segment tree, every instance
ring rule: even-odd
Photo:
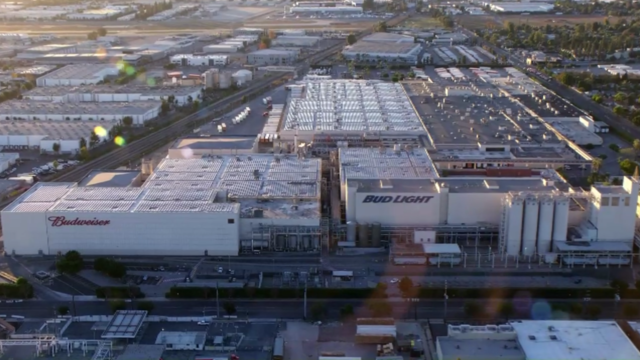
[[[162,100],[161,105],[161,113],[164,114],[168,113],[169,112],[171,107],[169,103],[166,101]]]
[[[600,104],[603,102],[603,97],[599,94],[595,94],[592,96],[592,100],[597,103]]]
[[[130,116],[125,116],[122,120],[122,124],[126,127],[131,127],[133,123],[133,118]]]
[[[59,162],[56,160],[55,159],[52,163],[54,169],[57,169],[59,166]]]
[[[62,305],[58,307],[57,310],[58,315],[64,316],[68,314],[70,310],[68,306]]]
[[[603,160],[600,158],[596,158],[598,157],[592,159],[592,168],[593,172],[598,173],[599,173],[600,170],[602,165]]]
[[[97,29],[97,32],[98,36],[103,37],[107,35],[107,31],[106,29],[101,27],[102,28]]]
[[[59,273],[74,274],[78,273],[83,267],[83,260],[79,252],[72,250],[73,251],[68,251],[65,255],[56,262],[56,268]]]
[[[55,142],[54,144],[53,142],[52,149],[55,154],[58,154],[60,150],[61,146],[60,143]]]
[[[514,306],[512,302],[502,302],[504,303],[500,303],[498,311],[501,316],[505,318],[508,321],[510,317],[514,314],[515,310]]]
[[[154,310],[155,306],[153,302],[149,301],[139,301],[137,304],[137,310],[140,310],[150,312]]]
[[[198,100],[194,100],[192,104],[193,110],[197,110],[196,111],[199,109],[200,103]]]
[[[230,316],[235,314],[236,312],[236,305],[230,302],[226,302],[223,304],[223,308],[226,314]]]
[[[616,103],[621,104],[625,104],[627,101],[627,96],[625,93],[619,92],[614,95],[613,99]]]
[[[349,305],[346,305],[340,309],[340,315],[342,319],[345,319],[350,317],[354,314],[354,310],[352,305],[348,304]]]
[[[374,32],[387,32],[387,26],[386,22],[382,21],[376,24],[374,28]]]
[[[363,11],[370,11],[375,9],[375,5],[374,0],[364,0],[362,5]]]
[[[98,136],[95,132],[96,131],[92,131],[90,135],[89,143],[91,148],[92,147],[95,146],[99,141],[100,140]]]
[[[90,154],[87,148],[85,147],[81,147],[79,153],[79,157],[81,160],[86,161],[90,159]]]
[[[619,152],[620,151],[620,147],[616,144],[610,144],[609,147],[611,150],[615,152]]]
[[[640,152],[640,139],[634,139],[632,146],[636,153],[636,155],[637,157]]]
[[[414,285],[412,280],[408,277],[404,276],[400,281],[399,284],[399,288],[402,293],[406,296],[410,294],[413,289]]]
[[[614,289],[618,290],[619,292],[623,292],[627,290],[629,287],[629,286],[628,282],[618,279],[616,279],[611,281],[610,286]]]
[[[631,175],[635,172],[638,167],[638,165],[634,162],[628,159],[624,159],[619,162],[619,165],[622,171],[627,175]]]
[[[614,114],[615,114],[619,116],[623,116],[627,114],[628,110],[624,107],[619,105],[616,105],[613,109]]]
[[[326,308],[324,304],[322,303],[315,303],[311,306],[310,310],[311,318],[312,321],[318,321],[323,319],[326,314]]]
[[[473,301],[469,301],[464,304],[464,311],[466,316],[470,318],[475,318],[481,316],[482,312],[482,308],[477,302]]]
[[[371,312],[373,317],[390,317],[392,314],[392,307],[388,301],[382,300],[373,300],[369,302],[368,307]]]
[[[352,45],[356,43],[357,39],[355,35],[355,34],[352,33],[347,36],[346,41],[348,45]]]
[[[98,33],[95,31],[93,31],[87,34],[87,39],[92,41],[97,40],[98,36]]]
[[[87,142],[85,138],[83,136],[81,139],[80,137],[79,143],[79,147],[80,149],[85,148],[86,148],[87,144]]]
[[[118,312],[116,311],[126,310],[126,304],[124,300],[115,300],[110,302],[110,307],[113,313]]]
[[[100,272],[106,272],[110,264],[111,260],[103,257],[99,257],[94,260],[94,270]]]

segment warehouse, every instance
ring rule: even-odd
[[[18,59],[37,59],[49,54],[68,54],[77,52],[77,46],[73,44],[45,44],[26,49],[18,53],[17,56]]]
[[[640,182],[625,176],[622,186],[593,185],[590,192],[573,190],[552,170],[538,176],[514,177],[456,176],[440,177],[425,149],[413,149],[403,150],[398,147],[393,150],[370,148],[344,148],[339,150],[342,196],[346,205],[346,220],[352,225],[346,236],[355,244],[355,224],[377,224],[396,227],[431,227],[436,229],[430,241],[440,241],[437,229],[442,226],[495,226],[500,235],[497,243],[485,244],[511,256],[525,256],[580,252],[581,255],[563,255],[563,262],[576,264],[585,259],[584,253],[591,251],[588,245],[570,250],[572,242],[598,242],[593,249],[601,253],[630,251],[635,231],[635,209]],[[608,261],[630,261],[617,259],[598,259],[598,264],[613,263]],[[596,261],[592,255],[589,261]]]
[[[242,46],[235,45],[229,44],[215,44],[213,45],[208,45],[203,47],[203,52],[206,53],[236,53]]]
[[[87,255],[153,255],[230,256],[237,255],[242,247],[268,247],[278,250],[306,251],[319,249],[320,245],[320,184],[321,162],[317,159],[296,158],[292,156],[255,155],[217,156],[199,159],[164,159],[141,187],[115,187],[111,186],[85,187],[72,183],[38,183],[1,212],[5,248],[8,253],[53,255],[73,249]]]
[[[262,66],[271,65],[291,65],[295,63],[297,59],[298,54],[292,51],[271,49],[263,49],[252,52],[247,55],[247,64]]]
[[[77,64],[75,65],[69,65],[49,73],[36,79],[36,84],[38,87],[53,86],[72,86],[96,84],[102,81],[108,76],[118,76],[119,70],[117,66],[113,64]]]
[[[390,33],[377,32],[362,38],[361,41],[373,42],[390,43],[415,43],[415,38],[412,36]]]
[[[126,85],[122,86],[114,85],[85,85],[87,86],[68,87],[64,86],[48,87],[37,87],[23,94],[23,99],[44,102],[66,103],[89,102],[122,102],[155,101],[159,102],[172,96],[176,104],[183,105],[188,103],[201,97],[201,86],[158,86],[136,85]]]
[[[184,54],[179,54],[171,57],[169,62],[182,66],[224,66],[228,64],[228,56],[224,55],[206,55]]]
[[[102,103],[90,102],[71,102],[67,103],[43,102],[28,100],[11,100],[0,104],[0,119],[7,120],[62,121],[107,121],[118,122],[128,116],[132,118],[134,125],[142,125],[147,121],[157,117],[160,112],[161,105],[160,101],[111,102]]]
[[[320,41],[321,37],[311,36],[295,36],[279,36],[272,40],[272,46],[278,46],[283,47],[290,46],[299,47],[297,46],[304,47],[310,47],[316,45]]]
[[[356,15],[364,13],[362,7],[348,6],[324,7],[301,7],[295,6],[289,8],[291,14],[305,14],[309,15],[325,13],[331,14],[348,15]]]
[[[385,42],[375,42],[359,41],[354,44],[345,47],[342,53],[345,59],[362,63],[369,63],[373,64],[383,60],[391,64],[406,65],[417,65],[422,51],[422,46],[418,43],[409,43],[401,42],[397,43]]]
[[[114,124],[111,122],[94,121],[90,122],[44,121],[0,121],[0,146],[6,149],[28,149],[39,150],[43,153],[49,153],[53,152],[53,144],[57,142],[60,146],[59,153],[70,154],[74,154],[78,152],[80,148],[80,139],[84,139],[88,144],[92,133],[98,127],[103,128],[107,133]]]
[[[489,6],[492,11],[499,13],[545,13],[549,12],[553,10],[555,6],[553,3],[535,2],[500,2],[498,3],[490,3]]]

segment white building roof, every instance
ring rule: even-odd
[[[103,74],[108,71],[113,71],[117,70],[117,66],[114,64],[76,64],[72,65],[68,65],[41,77],[38,79],[92,79],[102,75]]]
[[[284,122],[281,131],[305,131],[326,133],[365,132],[426,132],[424,127],[408,97],[402,85],[398,84],[378,81],[330,80],[303,82],[305,88],[301,98],[293,98],[287,108]]]
[[[104,121],[68,121],[1,121],[5,119],[0,119],[0,136],[13,135],[18,136],[22,135],[39,136],[50,139],[57,140],[78,140],[81,138],[88,140],[91,133],[97,127],[101,127],[108,131],[113,127],[113,123]]]
[[[618,359],[633,360],[640,360],[640,353],[614,321],[547,321],[524,320],[520,321],[514,321],[510,323],[517,332],[518,340],[528,359],[561,360],[614,360]]]
[[[198,86],[158,86],[136,85],[126,85],[122,86],[114,85],[85,85],[83,86],[59,86],[37,87],[23,94],[24,98],[36,97],[61,96],[75,94],[126,94],[131,95],[138,94],[142,97],[147,97],[168,96],[172,95],[177,96],[184,96],[191,95],[195,93],[199,93],[202,87]]]
[[[23,100],[10,100],[0,104],[0,114],[29,116],[34,115],[77,115],[88,114],[95,115],[98,119],[100,116],[117,115],[125,116],[130,115],[143,115],[150,111],[157,109],[161,106],[161,102],[157,101],[110,102],[82,102],[66,103],[45,101]]]
[[[370,35],[364,37],[360,40],[363,41],[387,42],[395,43],[396,42],[407,42],[414,43],[414,37],[405,35],[391,33],[377,32]]]
[[[404,150],[397,153],[391,149],[361,148],[343,148],[338,151],[341,165],[340,173],[342,180],[361,179],[431,179],[439,177],[426,149],[414,149],[409,152]]]
[[[177,331],[173,332],[169,331],[161,331],[157,336],[155,344],[192,345],[203,345],[206,339],[206,332],[181,332]]]

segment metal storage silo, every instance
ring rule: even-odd
[[[524,202],[522,198],[518,196],[513,196],[507,201],[508,211],[506,233],[507,237],[506,244],[508,255],[516,256],[519,255],[522,239],[522,230],[524,207]]]
[[[347,222],[347,237],[346,241],[349,242],[355,242],[356,240],[356,228],[357,224],[355,222],[351,221],[349,222]]]
[[[287,248],[290,249],[297,249],[299,248],[298,237],[297,235],[288,235],[287,242]]]
[[[221,72],[220,74],[219,72],[219,88],[222,89],[226,89],[230,88],[232,78],[230,73]]]
[[[380,247],[381,245],[381,224],[375,221],[372,225],[372,230],[371,239],[372,247]]]
[[[555,209],[553,229],[553,241],[567,241],[567,236],[569,217],[569,199],[564,197],[557,200],[555,204]]]
[[[534,255],[536,248],[536,243],[538,222],[539,204],[538,200],[535,196],[530,196],[525,199],[523,231],[522,240],[522,255]]]
[[[540,256],[548,253],[551,251],[551,244],[554,216],[554,200],[549,197],[544,197],[540,202],[540,208],[538,220],[538,232],[537,251]]]
[[[360,247],[368,247],[369,245],[369,226],[371,226],[367,223],[362,223],[358,225],[358,238],[357,242],[358,242],[357,246]]]

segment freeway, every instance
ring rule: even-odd
[[[577,107],[591,114],[596,120],[603,121],[617,130],[625,133],[634,138],[640,139],[640,129],[627,120],[614,114],[611,110],[600,105],[592,101],[591,99],[567,86],[558,82],[552,78],[543,78],[536,74],[528,73],[529,76],[535,79],[542,85],[559,96],[566,99]],[[464,28],[460,27],[459,29],[469,36],[477,39],[480,44],[485,45],[495,50],[497,54],[506,56],[512,64],[522,69],[529,67],[521,57],[511,54],[510,52],[485,41],[474,33]]]
[[[0,303],[0,314],[9,317],[16,315],[28,318],[46,318],[54,316],[58,307],[62,305],[69,306],[73,315],[108,315],[113,313],[106,301],[48,301],[31,300],[18,303]],[[437,300],[430,299],[417,302],[410,302],[403,299],[391,299],[394,318],[442,318],[446,315],[447,319],[464,320],[464,305],[468,300],[461,299]],[[269,299],[251,300],[231,300],[236,307],[238,318],[301,319],[304,312],[304,303],[302,299],[288,300]],[[170,300],[156,301],[152,315],[171,316],[212,316],[217,315],[216,298],[208,300]],[[536,300],[523,296],[513,301],[517,317],[542,319],[551,317],[551,309],[547,300]],[[341,308],[347,305],[352,305],[357,316],[364,317],[371,316],[364,300],[338,299],[328,299],[326,300],[308,300],[307,309],[318,303],[323,304],[327,310],[327,318],[332,319],[339,318]],[[588,304],[596,304],[602,308],[601,318],[612,318],[616,310],[620,310],[626,301],[620,301],[619,305],[613,300],[600,300],[592,299]],[[501,300],[478,300],[479,304],[490,313],[496,311]],[[554,303],[568,305],[577,301],[585,303],[584,300],[565,299],[553,301]],[[136,301],[128,304],[128,308],[136,308]],[[223,316],[222,305],[225,299],[220,299],[220,311]]]

